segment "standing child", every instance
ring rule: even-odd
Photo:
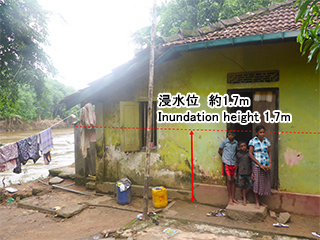
[[[227,137],[226,139],[222,141],[218,152],[222,157],[222,173],[227,179],[227,188],[228,192],[229,202],[228,204],[233,205],[233,203],[239,204],[238,203],[238,201],[234,199],[235,191],[235,183],[234,179],[236,159],[235,156],[238,142],[235,139],[235,133],[231,132],[228,129]]]
[[[242,190],[243,201],[243,205],[246,206],[247,201],[246,199],[246,195],[250,190],[253,186],[252,175],[252,161],[249,156],[249,154],[247,148],[247,144],[244,142],[239,142],[238,146],[240,150],[236,154],[236,162],[235,173],[234,177],[236,180],[237,176],[237,169],[238,171],[239,181],[239,185]]]

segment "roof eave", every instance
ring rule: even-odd
[[[245,44],[246,43],[266,42],[268,41],[277,40],[292,39],[297,37],[301,30],[297,30],[295,31],[290,31],[255,35],[238,37],[222,39],[188,43],[182,45],[178,45],[166,46],[167,50],[156,59],[155,64],[157,66],[169,60],[175,54],[186,51],[207,49],[216,47]],[[101,89],[106,87],[113,82],[123,77],[128,74],[132,71],[140,67],[149,58],[145,54],[139,58],[139,60],[135,61],[123,71],[119,72],[113,72],[108,75],[104,77],[104,81],[100,82],[98,89],[94,84],[78,93],[70,99],[63,101],[66,105],[67,109],[79,103],[84,101]]]
[[[300,29],[295,31],[290,31],[273,33],[269,33],[256,35],[236,37],[230,38],[213,40],[197,42],[188,43],[181,45],[173,45],[160,57],[155,61],[156,65],[162,64],[164,62],[169,58],[171,54],[178,52],[206,49],[216,47],[224,46],[241,44],[259,42],[264,42],[274,40],[280,40],[296,38],[300,32]]]

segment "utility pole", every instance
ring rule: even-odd
[[[144,221],[148,219],[148,192],[149,188],[150,170],[150,160],[151,144],[152,112],[153,92],[154,70],[154,54],[155,36],[156,14],[156,7],[157,5],[156,0],[154,0],[153,8],[153,12],[152,29],[151,36],[150,53],[149,72],[148,105],[148,115],[147,130],[146,153],[145,168],[144,181],[144,185],[143,208],[143,219]]]

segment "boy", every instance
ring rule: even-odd
[[[226,139],[222,141],[218,152],[222,157],[222,173],[227,179],[227,187],[229,200],[229,204],[232,205],[234,203],[238,204],[234,197],[235,193],[235,186],[234,177],[236,160],[235,156],[238,142],[235,139],[235,133],[228,130],[227,137]]]
[[[243,204],[245,207],[247,202],[246,198],[246,194],[251,190],[253,186],[252,177],[252,161],[249,156],[249,154],[247,148],[247,144],[244,142],[239,142],[238,146],[240,150],[236,154],[236,162],[235,173],[234,177],[236,180],[237,176],[236,175],[238,169],[239,181],[239,185],[242,190],[243,200]]]

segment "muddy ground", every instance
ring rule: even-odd
[[[137,213],[103,207],[89,207],[80,213],[68,218],[63,218],[49,212],[43,212],[39,210],[28,209],[19,207],[15,201],[10,203],[6,203],[0,207],[0,224],[1,228],[0,235],[0,239],[77,239],[95,234],[105,229],[117,229],[122,227],[136,217]],[[37,206],[49,209],[56,207],[61,207],[84,202],[97,198],[99,196],[90,196],[82,195],[58,189],[54,189],[52,186],[48,186],[36,181],[13,186],[19,190],[16,194],[7,194],[4,198],[12,197],[16,199],[18,197],[22,198],[20,202]],[[74,186],[70,186],[69,189],[75,189],[94,194],[94,191],[89,191],[81,187]],[[65,180],[64,183],[59,184],[59,186],[64,186],[73,182],[70,180]],[[43,182],[49,182],[45,178]]]
[[[14,197],[17,201],[0,205],[0,240],[7,239],[100,239],[109,231],[109,239],[119,238],[130,239],[241,239],[245,238],[256,239],[283,239],[286,235],[301,236],[305,238],[313,238],[310,232],[319,231],[320,218],[301,215],[291,215],[290,228],[286,229],[273,228],[272,223],[276,222],[268,215],[264,222],[256,223],[250,223],[235,221],[226,217],[206,217],[207,211],[215,210],[214,207],[175,200],[171,208],[153,215],[154,221],[141,222],[135,218],[142,208],[142,198],[134,198],[129,205],[119,205],[114,196],[96,195],[94,191],[87,190],[83,187],[72,185],[73,181],[67,179],[58,186],[67,186],[66,188],[88,193],[92,196],[78,194],[55,188],[36,181],[10,186],[18,189],[18,193],[8,194],[5,189],[1,189],[1,202],[5,202],[7,198]],[[81,212],[69,218],[59,217],[51,208],[83,204],[100,198],[105,198],[103,202],[89,205]],[[173,236],[163,233],[164,229],[169,227],[180,232]],[[20,204],[38,206],[38,209],[23,208]],[[149,211],[154,211],[151,199],[149,205]],[[50,179],[43,179],[46,184]]]

